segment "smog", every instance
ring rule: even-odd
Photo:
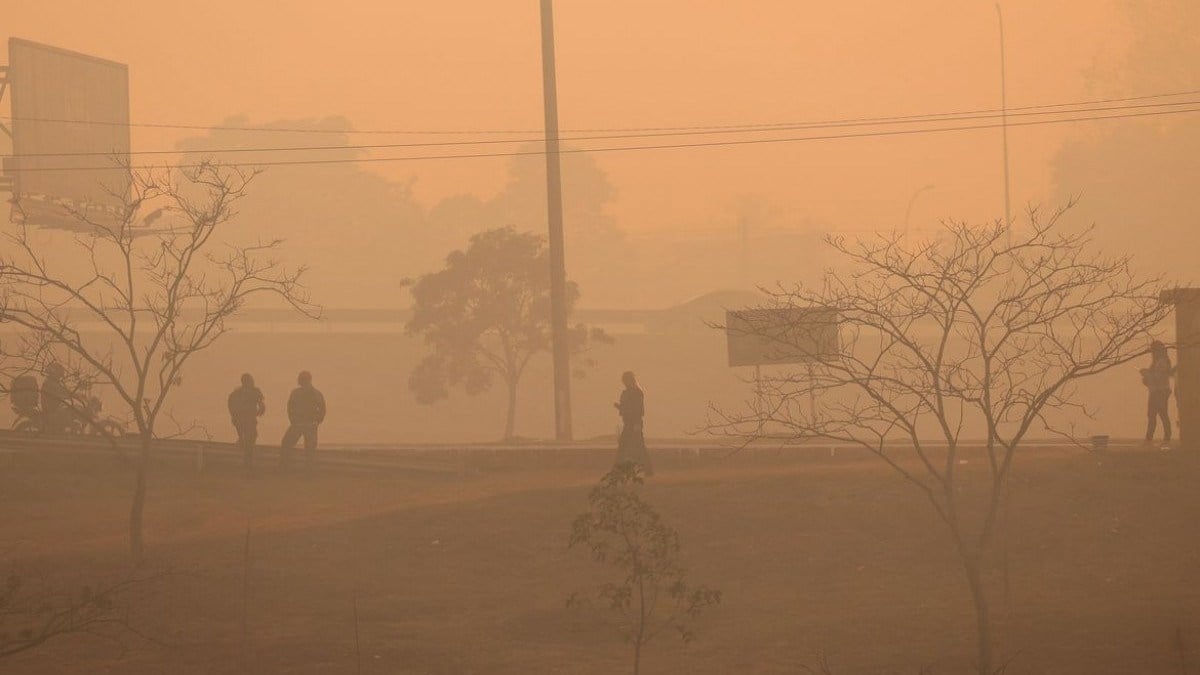
[[[6,7],[0,98],[0,669],[13,673],[980,673],[1185,673],[1200,669],[1200,496],[1200,293],[1193,285],[1200,164],[1199,6],[1184,1],[1085,3],[641,3],[493,2],[173,5],[49,0]]]

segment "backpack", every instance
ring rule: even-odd
[[[251,388],[239,387],[229,396],[229,406],[231,415],[239,419],[253,419],[257,417],[258,411],[258,404],[262,397],[261,391],[257,387]]]
[[[13,408],[20,412],[34,411],[38,408],[39,390],[37,378],[32,375],[22,375],[13,379],[10,390],[10,396]]]

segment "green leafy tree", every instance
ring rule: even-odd
[[[563,224],[572,278],[588,289],[589,300],[608,306],[628,305],[644,287],[636,282],[641,272],[638,263],[640,247],[631,247],[610,210],[617,191],[594,155],[576,152],[562,155]],[[441,237],[440,241],[458,242],[474,233],[477,223],[518,224],[518,230],[540,233],[547,232],[546,167],[540,143],[521,145],[519,151],[535,153],[511,157],[507,171],[507,181],[497,194],[487,199],[468,194],[455,195],[442,200],[429,211],[425,229],[429,236]]]
[[[408,384],[420,403],[431,404],[447,397],[451,388],[462,387],[469,396],[489,390],[497,376],[507,385],[508,403],[504,439],[512,439],[515,427],[518,385],[530,361],[538,354],[552,350],[549,261],[543,237],[505,227],[486,231],[472,237],[467,248],[447,255],[445,268],[408,282],[414,301],[413,313],[405,328],[409,335],[422,335],[432,352],[414,368]],[[603,331],[576,324],[570,331],[572,351],[582,352],[593,342],[610,340]],[[577,285],[572,282],[567,287],[568,312],[580,297]]]
[[[664,632],[676,631],[686,643],[694,638],[693,624],[698,615],[721,602],[721,591],[688,584],[680,558],[679,536],[639,494],[644,483],[641,465],[623,461],[611,470],[589,496],[590,510],[575,518],[569,546],[586,546],[596,561],[618,568],[623,576],[620,581],[605,583],[595,591],[596,599],[617,614],[622,635],[633,645],[633,673],[639,674],[643,649],[647,643]],[[569,605],[581,602],[577,594],[569,600]]]

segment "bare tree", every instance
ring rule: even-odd
[[[770,293],[770,307],[821,307],[837,310],[842,344],[839,357],[825,360],[812,372],[765,375],[759,396],[742,411],[713,409],[708,424],[712,431],[745,439],[774,435],[792,439],[823,438],[860,446],[877,455],[925,495],[949,533],[968,583],[976,614],[979,673],[994,673],[993,634],[984,575],[986,561],[996,539],[1016,451],[1036,429],[1060,433],[1062,420],[1071,413],[1089,413],[1076,400],[1076,383],[1148,353],[1148,335],[1170,312],[1159,299],[1160,283],[1134,275],[1128,257],[1107,258],[1093,250],[1089,230],[1067,231],[1060,222],[1069,205],[1044,218],[1031,209],[1027,226],[1013,232],[1011,244],[1004,224],[981,227],[949,222],[934,241],[913,244],[896,234],[853,243],[837,237],[828,241],[847,263],[842,272],[828,272],[819,288],[778,288]],[[981,438],[986,476],[982,490],[965,490],[960,463],[966,441]],[[802,325],[761,335],[794,354],[817,344]]]
[[[122,403],[140,442],[130,519],[130,547],[135,560],[142,556],[147,463],[162,420],[170,414],[168,403],[189,358],[213,345],[228,329],[226,321],[255,296],[271,297],[315,318],[320,310],[310,303],[301,281],[304,267],[288,270],[275,256],[282,242],[277,240],[242,247],[226,243],[217,236],[236,214],[235,207],[256,174],[207,161],[177,173],[135,172],[129,192],[117,196],[122,206],[116,218],[100,218],[86,208],[67,207],[87,230],[64,243],[22,224],[5,236],[5,250],[0,255],[0,320],[24,328],[20,336],[0,348],[0,361],[8,371],[40,370],[50,361],[69,362],[92,382],[110,387]]]

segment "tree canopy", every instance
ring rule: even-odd
[[[504,226],[474,235],[465,249],[448,254],[444,268],[409,282],[414,302],[413,313],[405,328],[409,335],[421,335],[432,351],[414,368],[408,384],[419,402],[429,404],[447,398],[451,388],[460,387],[470,396],[489,390],[498,375],[508,387],[509,407],[505,437],[510,438],[514,434],[517,384],[533,356],[552,349],[548,250],[542,237]],[[581,351],[592,339],[603,339],[603,333],[579,324],[570,329],[572,350]],[[569,313],[581,294],[577,285],[568,281],[566,298]]]

